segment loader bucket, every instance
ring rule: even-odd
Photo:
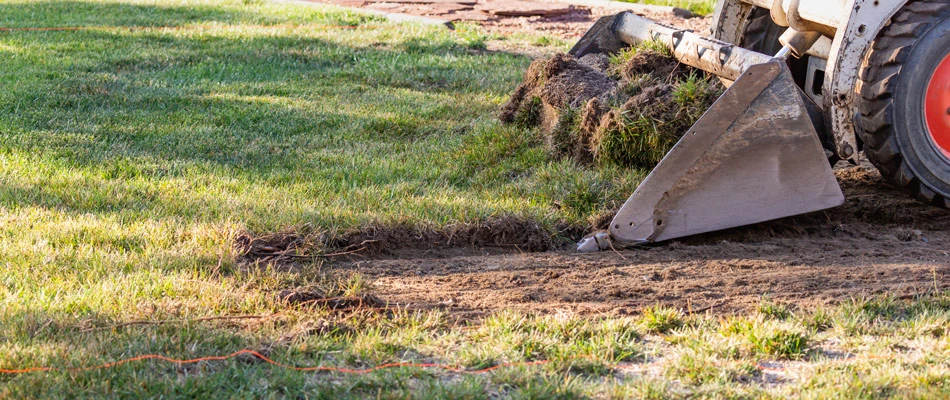
[[[609,229],[612,240],[622,243],[639,243],[654,242],[750,224],[834,207],[842,204],[844,199],[823,149],[813,121],[820,119],[804,94],[795,84],[790,72],[782,60],[773,60],[747,67],[734,83],[690,129],[637,188],[612,221]]]

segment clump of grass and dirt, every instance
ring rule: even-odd
[[[521,84],[502,108],[500,118],[502,122],[527,127],[537,127],[544,137],[548,151],[556,157],[567,157],[583,164],[596,163],[647,169],[654,167],[675,143],[720,95],[724,89],[716,78],[678,63],[663,46],[652,42],[646,42],[613,55],[588,54],[576,59],[569,55],[559,54],[549,59],[535,61],[529,67]]]

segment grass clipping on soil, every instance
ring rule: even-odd
[[[557,157],[568,157],[585,164],[593,162],[629,167],[653,168],[679,139],[713,103],[724,89],[716,78],[679,63],[661,46],[647,42],[614,55],[590,54],[576,59],[569,55],[560,54],[546,60],[537,60],[530,65],[521,84],[502,108],[500,118],[503,123],[540,128],[549,151]]]

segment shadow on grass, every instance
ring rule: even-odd
[[[18,168],[4,178],[0,204],[10,207],[33,205],[85,213],[108,213],[126,210],[172,216],[200,209],[222,209],[224,203],[245,202],[239,209],[253,208],[260,198],[236,199],[232,196],[187,196],[169,201],[168,192],[155,188],[165,182],[180,185],[179,180],[270,193],[295,186],[299,195],[331,192],[344,197],[355,188],[398,186],[435,187],[456,160],[446,159],[496,107],[494,99],[508,90],[528,60],[510,54],[477,55],[456,44],[448,33],[424,31],[406,35],[373,29],[317,38],[309,31],[249,33],[225,27],[205,33],[142,31],[87,31],[54,33],[12,32],[5,39],[16,55],[0,68],[0,74],[16,80],[0,98],[0,149],[18,158]],[[208,21],[216,23],[281,23],[285,18],[230,6],[147,6],[74,2],[45,2],[0,5],[0,13],[19,26],[76,25],[180,26]],[[293,22],[359,23],[364,21],[349,14],[314,13]],[[457,187],[465,188],[465,179],[453,179]]]
[[[67,1],[51,1],[7,2],[0,5],[0,26],[7,28],[68,27],[110,27],[115,26],[138,27],[144,26],[155,27],[186,26],[185,25],[209,22],[231,24],[277,24],[286,22],[286,16],[278,15],[273,12],[261,12],[261,3],[249,2],[223,2],[216,4],[167,5],[159,4],[144,5],[115,2]],[[346,11],[329,9],[325,11],[309,11],[298,15],[300,22],[321,22],[339,25],[356,25],[372,21],[380,21],[379,17],[358,14]]]

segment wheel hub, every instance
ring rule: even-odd
[[[925,118],[930,138],[938,150],[942,152],[944,156],[950,159],[950,55],[947,55],[936,68],[928,86],[925,99]]]

